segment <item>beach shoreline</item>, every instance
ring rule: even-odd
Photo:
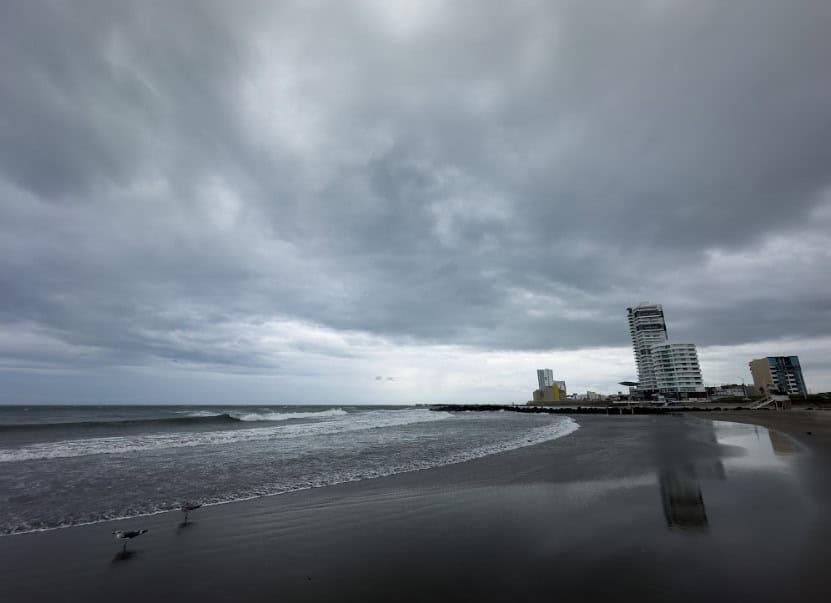
[[[826,585],[822,574],[805,579],[805,570],[829,561],[823,545],[831,527],[820,515],[829,484],[825,471],[831,431],[822,416],[816,429],[805,429],[809,417],[756,411],[749,413],[716,412],[686,417],[624,417],[576,416],[582,428],[564,438],[452,465],[204,508],[194,513],[186,527],[177,512],[0,538],[0,576],[11,601],[44,601],[60,598],[131,601],[157,597],[190,600],[286,600],[434,600],[438,599],[533,600],[554,591],[567,598],[602,596],[622,591],[645,600],[660,600],[673,591],[683,600],[745,596],[768,600],[787,595],[815,601]],[[755,476],[743,473],[709,481],[702,473],[694,480],[706,498],[707,537],[669,528],[666,502],[660,507],[664,486],[689,477],[688,467],[728,467],[736,450],[715,443],[710,419],[752,423],[786,432],[810,452],[785,461],[806,488],[782,499],[782,468]],[[761,573],[746,581],[736,579],[746,561],[725,559],[769,545],[754,540],[761,525],[787,554],[802,560],[789,571],[774,548],[754,565],[759,571],[771,564],[779,568],[776,576]],[[120,560],[111,531],[138,527],[151,530],[127,547],[134,555]],[[696,564],[714,576],[713,584],[671,575],[672,563]],[[802,505],[803,526],[778,526],[775,522],[780,504]],[[766,493],[771,503],[749,514],[739,508],[759,499],[754,490]],[[604,584],[590,578],[598,573],[607,577]]]

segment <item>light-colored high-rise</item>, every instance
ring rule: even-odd
[[[706,392],[702,378],[695,345],[690,343],[664,343],[651,346],[651,357],[656,383],[656,389],[661,394],[674,397],[682,397],[687,396],[694,397],[703,396]]]
[[[541,390],[543,390],[554,385],[553,369],[538,369],[537,372],[539,388]]]
[[[702,378],[695,345],[690,343],[669,343],[663,309],[660,304],[643,303],[627,309],[629,326],[638,372],[639,381],[638,389],[648,394],[661,394],[666,396],[679,398],[704,396],[706,392]]]
[[[665,343],[667,339],[667,332],[662,305],[656,304],[642,303],[634,307],[627,308],[629,326],[637,367],[639,383],[639,389],[645,391],[654,391],[658,389],[653,363],[651,350],[653,345]]]

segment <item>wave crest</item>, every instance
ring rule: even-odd
[[[73,428],[106,428],[110,429],[117,428],[166,425],[205,424],[236,422],[241,420],[226,413],[211,413],[206,411],[174,417],[148,418],[117,420],[113,420],[43,423],[28,423],[0,425],[0,433],[5,432],[61,430]]]
[[[230,416],[244,422],[269,421],[283,421],[295,419],[316,418],[322,418],[344,416],[349,413],[340,408],[334,408],[321,411],[281,412],[251,413],[242,414],[230,413]]]
[[[351,414],[339,409],[331,409],[341,411],[334,420],[243,428],[217,431],[173,432],[77,439],[33,444],[14,449],[0,449],[0,463],[43,459],[77,457],[98,454],[119,454],[142,451],[209,445],[219,445],[333,434],[442,420],[452,416],[449,412],[438,412],[425,409],[412,409],[396,411],[375,411]],[[190,421],[215,421],[219,418],[191,418]],[[223,414],[223,420],[239,421],[239,419]],[[301,413],[285,413],[294,416]]]

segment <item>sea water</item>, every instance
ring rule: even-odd
[[[500,412],[487,413],[453,413],[416,407],[284,406],[259,407],[125,406],[0,407],[0,534],[7,535],[156,513],[178,508],[184,502],[216,504],[447,465],[558,438],[577,430],[577,422],[567,417]]]

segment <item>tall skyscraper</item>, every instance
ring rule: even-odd
[[[634,307],[627,308],[629,326],[637,367],[639,383],[639,389],[646,391],[657,391],[657,382],[653,365],[651,350],[653,345],[667,342],[667,332],[662,305],[656,304],[642,303]]]
[[[807,391],[798,356],[778,356],[752,360],[749,365],[755,386],[765,395],[774,394],[807,396]]]
[[[539,388],[541,390],[545,390],[545,388],[550,387],[555,384],[554,383],[553,373],[552,369],[538,369],[537,372]]]
[[[650,394],[661,394],[672,398],[703,397],[706,393],[698,361],[696,346],[690,343],[669,343],[664,313],[661,304],[642,303],[634,307],[627,309],[630,331],[639,377],[638,389]]]

